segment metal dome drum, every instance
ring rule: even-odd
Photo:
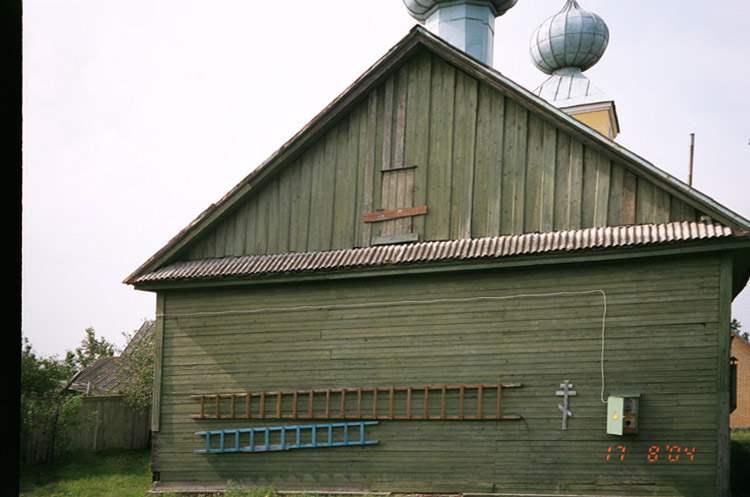
[[[539,69],[547,74],[551,74],[563,68],[577,68],[584,71],[596,64],[603,55],[607,47],[609,39],[609,30],[605,23],[598,15],[582,9],[575,0],[568,0],[560,12],[548,19],[539,26],[532,36],[530,47],[532,60]]]
[[[466,0],[404,0],[404,3],[412,17],[421,22],[425,21],[436,7],[448,6],[454,4],[466,3]],[[518,0],[484,0],[493,10],[494,16],[501,16],[516,4]]]

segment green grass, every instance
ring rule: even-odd
[[[96,453],[84,452],[72,454],[61,461],[53,464],[22,466],[20,474],[20,495],[27,497],[65,496],[76,497],[143,497],[151,488],[150,451],[123,451],[119,450]]]
[[[750,430],[746,430],[732,430],[731,435],[731,440],[739,442],[745,444],[750,444]]]
[[[52,464],[21,467],[20,480],[21,497],[144,497],[152,486],[150,468],[150,451],[121,451],[83,452],[70,455],[63,461]],[[732,452],[731,456],[732,490],[733,497],[750,497],[750,480],[746,477],[750,472],[750,431],[736,431],[732,432]],[[243,490],[230,483],[227,493],[222,497],[277,497],[272,488]],[[177,497],[165,493],[164,497]]]

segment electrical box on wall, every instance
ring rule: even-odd
[[[625,394],[621,395],[609,395],[607,405],[607,434],[618,435],[634,434],[638,432],[638,411],[640,398],[640,394]]]

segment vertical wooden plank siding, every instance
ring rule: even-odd
[[[414,173],[413,201],[415,205],[426,205],[427,178],[429,151],[429,139],[430,123],[432,119],[430,108],[431,92],[432,59],[428,53],[422,53],[413,60],[409,65],[407,109],[406,113],[404,163],[410,166],[416,166]],[[418,233],[424,240],[425,228],[425,216],[416,216],[413,220],[413,232]]]
[[[582,219],[583,199],[583,176],[584,146],[579,142],[575,141],[571,141],[570,154],[570,178],[568,187],[569,209],[568,227],[565,229],[579,229],[583,227]]]
[[[571,195],[570,186],[572,179],[571,154],[571,139],[569,136],[559,132],[557,142],[557,147],[555,177],[555,197],[553,226],[554,230],[562,230],[567,229],[570,224]]]
[[[501,200],[502,211],[501,216],[501,234],[516,234],[523,233],[525,198],[528,112],[510,99],[506,99],[504,150],[503,178]]]
[[[484,85],[480,85],[478,94],[474,189],[472,197],[473,202],[472,233],[473,237],[494,236],[500,236],[500,223],[502,180],[503,154],[503,130],[505,105],[505,97]]]
[[[615,225],[645,224],[697,219],[700,213],[645,178],[636,176],[623,164],[613,163],[607,155],[562,133],[540,115],[533,114],[512,99],[458,70],[445,60],[423,51],[392,73],[310,145],[253,192],[185,252],[188,259],[362,247],[370,246],[372,236],[417,233],[420,240],[443,240]],[[428,214],[374,224],[362,222],[364,214],[381,209],[406,207],[426,204]],[[401,168],[415,168],[408,173]]]
[[[450,238],[450,218],[452,175],[453,139],[453,130],[450,124],[454,121],[456,78],[456,69],[452,66],[437,58],[433,58],[432,71],[429,160],[428,161],[426,202],[430,211],[426,217],[425,236],[426,240],[444,240]]]
[[[451,162],[452,167],[451,178],[452,182],[451,207],[450,218],[451,222],[450,235],[451,239],[471,238],[472,198],[474,183],[474,175],[478,89],[477,81],[462,72],[456,72],[456,88],[453,131],[454,146]]]
[[[358,136],[358,124],[352,116],[348,119],[343,120],[338,130],[337,141],[336,168],[334,194],[334,205],[332,214],[333,230],[333,241],[331,245],[331,249],[350,248],[354,239],[354,229],[357,221],[354,216],[357,202],[356,196],[357,188],[357,171],[359,167],[357,163]]]
[[[622,212],[621,224],[626,225],[636,224],[636,204],[637,182],[636,176],[630,172],[626,171],[623,174],[623,189]]]
[[[654,185],[638,177],[636,189],[636,216],[635,220],[636,224],[644,224],[650,222],[655,218],[655,201],[656,189]]]
[[[280,199],[279,192],[279,178],[278,176],[271,179],[265,190],[269,193],[268,204],[268,232],[265,252],[279,253],[280,251],[280,208],[279,203]]]
[[[378,99],[378,92],[373,90],[368,99],[366,118],[361,120],[360,127],[360,142],[364,144],[360,149],[360,161],[362,165],[362,174],[363,194],[362,198],[363,204],[363,213],[372,212],[374,205],[373,201],[374,191],[375,159],[375,144],[377,115]],[[369,247],[371,242],[371,226],[368,222],[360,225],[362,234],[361,247]]]
[[[623,212],[624,168],[612,162],[610,180],[609,203],[607,219],[607,225],[612,226],[616,226],[622,224]]]
[[[541,190],[542,194],[540,216],[540,231],[544,232],[553,230],[554,221],[555,199],[555,186],[557,150],[557,129],[545,121],[544,123],[543,148]]]

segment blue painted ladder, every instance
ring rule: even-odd
[[[340,423],[309,425],[298,425],[196,432],[197,436],[205,436],[206,448],[194,452],[200,454],[234,453],[245,452],[262,452],[301,449],[347,446],[356,446],[378,444],[378,440],[365,440],[365,426],[379,424],[376,422],[363,422]],[[352,439],[348,438],[350,428],[359,429],[359,437]],[[211,436],[219,438],[219,448],[211,448]],[[242,435],[248,435],[249,445],[241,446],[241,439]],[[303,432],[309,431],[309,443],[303,443]],[[271,437],[278,433],[279,444],[271,444]],[[327,439],[318,442],[318,434],[327,432]],[[234,441],[231,445],[226,443]],[[291,441],[289,436],[291,431]]]

